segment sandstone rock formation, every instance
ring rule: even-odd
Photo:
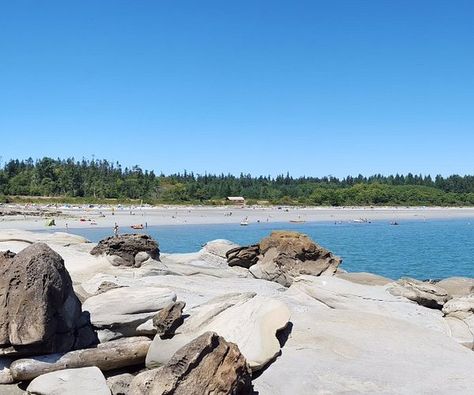
[[[277,332],[286,327],[290,319],[290,313],[286,305],[280,301],[272,298],[258,296],[252,293],[244,294],[228,294],[211,300],[188,311],[189,316],[172,339],[165,339],[155,336],[146,358],[146,366],[151,368],[165,364],[178,349],[188,343],[197,335],[209,331],[215,332],[229,341],[237,344],[240,350],[253,370],[259,370],[275,358],[280,352],[281,346],[276,336]]]
[[[469,294],[471,295],[454,298],[445,303],[442,310],[445,315],[445,318],[451,330],[451,336],[464,346],[470,349],[474,349],[474,294]]]
[[[190,395],[213,394],[227,394],[231,395],[250,394],[252,390],[250,370],[243,355],[241,354],[237,345],[227,342],[223,337],[211,332],[206,332],[190,342],[176,352],[165,366],[136,376],[129,389],[132,395],[158,394]]]
[[[294,278],[303,274],[318,276],[322,274],[334,274],[337,268],[342,261],[339,257],[334,256],[331,252],[313,242],[308,236],[296,232],[282,231],[273,231],[269,237],[263,239],[259,244],[260,256],[257,263],[249,268],[254,277],[277,282],[285,286],[290,286]]]
[[[257,263],[260,254],[260,250],[259,245],[252,245],[245,247],[237,247],[230,250],[226,253],[227,261],[229,266],[238,266],[243,267],[248,269]]]
[[[174,335],[175,331],[183,322],[182,312],[187,303],[179,301],[178,302],[174,302],[166,306],[156,314],[153,318],[153,325],[156,329],[157,335],[164,337],[168,337]]]
[[[130,391],[129,388],[131,383],[134,378],[133,374],[127,373],[115,375],[107,377],[106,381],[112,395],[128,395]]]
[[[103,293],[95,295],[87,299],[83,306],[84,311],[90,312],[90,320],[94,327],[98,329],[98,336],[101,341],[105,341],[114,339],[125,336],[133,336],[157,333],[152,324],[152,318],[162,309],[176,300],[176,294],[168,289],[164,288],[132,286],[126,287],[115,288]],[[149,320],[149,324],[144,324]]]
[[[434,284],[409,278],[403,278],[390,285],[388,289],[391,294],[397,296],[402,296],[428,308],[441,309],[446,302],[451,298],[444,289]]]
[[[141,234],[123,234],[125,235],[113,236],[100,241],[90,252],[93,255],[105,255],[112,265],[117,266],[140,267],[144,261],[150,258],[155,259],[159,259],[160,252],[158,247],[158,243],[149,236]]]
[[[3,254],[0,263],[0,315],[2,319],[0,323],[0,353],[12,353],[27,354],[57,352],[62,352],[91,345],[96,339],[89,322],[86,314],[82,314],[80,302],[74,292],[71,279],[65,267],[64,262],[60,255],[43,243],[35,243],[24,249],[14,256],[10,254]]]

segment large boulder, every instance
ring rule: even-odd
[[[106,341],[122,337],[127,337],[141,335],[147,335],[156,333],[152,320],[155,315],[162,309],[171,303],[176,301],[176,294],[168,289],[164,288],[141,286],[133,286],[110,289],[106,292],[95,295],[87,299],[83,306],[84,311],[88,311],[92,325],[98,330],[98,336],[101,341]]]
[[[112,236],[102,240],[89,252],[93,255],[105,255],[112,265],[117,266],[140,267],[142,263],[150,258],[158,260],[160,252],[158,243],[149,236],[141,234],[123,234],[125,235]]]
[[[81,304],[74,292],[71,279],[65,267],[64,262],[60,255],[43,243],[35,243],[24,249],[15,255],[9,254],[3,254],[0,260],[0,315],[2,319],[0,323],[0,353],[9,353],[28,354],[58,352],[64,352],[72,349],[85,347],[94,343],[96,338],[86,314],[81,312]]]
[[[290,314],[286,305],[277,299],[259,296],[253,293],[244,293],[242,294],[228,294],[213,299],[187,311],[189,316],[171,339],[165,339],[156,335],[147,354],[146,363],[147,367],[152,368],[166,364],[175,352],[198,335],[208,331],[216,332],[227,340],[237,344],[253,371],[261,369],[279,355],[281,347],[280,343],[276,335],[278,331],[286,327],[290,319]]]
[[[444,289],[434,284],[428,282],[424,282],[410,278],[402,278],[389,286],[388,291],[395,296],[402,296],[419,304],[428,308],[441,309],[446,302],[451,298]]]
[[[226,253],[230,250],[238,247],[238,245],[228,240],[222,239],[216,239],[206,243],[199,252],[199,258],[212,266],[224,266],[227,264]]]
[[[95,395],[110,395],[110,391],[107,385],[106,380],[101,371],[96,367],[86,367],[77,369],[67,369],[45,374],[34,379],[29,385],[27,389],[27,394],[38,395],[82,395],[86,394]]]
[[[132,395],[158,394],[190,395],[213,394],[252,394],[251,373],[244,356],[240,352],[236,344],[230,343],[215,333],[206,332],[181,348],[175,353],[166,365],[160,368],[140,374],[131,382],[130,391]]]
[[[295,277],[305,274],[317,276],[324,274],[334,274],[342,261],[341,258],[335,256],[329,251],[315,243],[307,236],[298,232],[280,231],[273,231],[270,236],[262,240],[259,244],[260,256],[257,264],[251,266],[249,270],[255,277],[277,282],[285,286],[289,287]]]

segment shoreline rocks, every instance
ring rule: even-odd
[[[160,252],[157,242],[147,235],[141,234],[122,234],[124,235],[112,236],[102,240],[90,251],[91,255],[104,255],[113,266],[140,267],[143,263],[149,259],[159,260]]]

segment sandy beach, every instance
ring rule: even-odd
[[[13,205],[2,205],[0,210],[3,214],[0,218],[0,229],[12,229],[35,230],[44,229],[49,219],[55,218],[56,229],[61,230],[95,227],[112,228],[116,222],[120,228],[128,228],[133,225],[153,226],[164,225],[211,224],[236,224],[246,221],[250,224],[260,222],[280,223],[293,221],[300,222],[347,222],[364,220],[371,221],[394,221],[448,219],[474,218],[474,208],[444,207],[304,207],[266,207],[250,206],[246,207],[230,206],[211,207],[207,206],[164,206],[150,207],[126,206],[118,207],[114,206],[74,207],[63,206],[59,207]],[[36,210],[35,216],[31,214]]]

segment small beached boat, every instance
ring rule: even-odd
[[[137,224],[135,225],[131,225],[131,228],[134,229],[139,230],[137,229],[142,229],[145,227],[141,224]]]

